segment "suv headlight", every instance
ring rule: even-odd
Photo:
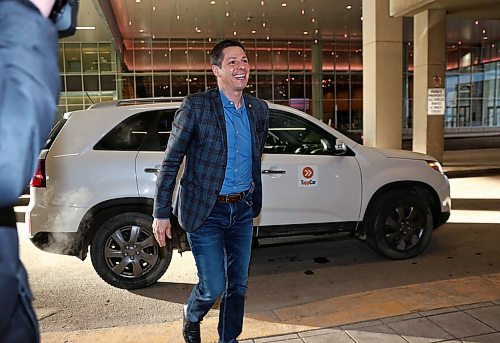
[[[444,174],[441,164],[437,161],[426,161],[428,165],[428,166],[441,173],[442,174]]]

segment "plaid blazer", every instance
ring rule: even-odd
[[[215,204],[217,196],[223,185],[227,160],[227,142],[225,118],[220,94],[218,88],[204,92],[190,95],[185,98],[175,115],[170,136],[157,180],[153,216],[157,218],[169,218],[172,214],[172,196],[178,171],[185,156],[185,165],[177,193],[177,199],[173,213],[177,217],[182,228],[189,233],[196,230],[206,219],[211,212]],[[252,175],[254,184],[253,199],[253,207],[254,217],[259,215],[262,205],[261,157],[267,135],[269,110],[266,102],[258,99],[247,94],[243,94],[252,134]]]

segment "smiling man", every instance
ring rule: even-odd
[[[238,40],[224,40],[214,47],[210,55],[212,70],[217,79],[218,88],[186,97],[176,114],[157,182],[153,218],[153,232],[160,246],[166,246],[166,237],[172,238],[170,216],[177,216],[180,226],[186,231],[198,271],[199,282],[193,289],[184,308],[183,336],[186,342],[201,342],[200,323],[217,299],[221,298],[218,330],[220,343],[235,342],[242,331],[244,308],[244,299],[247,285],[254,217],[260,213],[262,201],[261,170],[261,157],[268,129],[268,107],[265,102],[243,93],[248,83],[250,68],[245,49]],[[185,166],[178,190],[175,207],[172,211],[172,196],[178,171],[185,156]]]

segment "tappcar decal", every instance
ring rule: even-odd
[[[318,184],[318,171],[317,166],[299,166],[298,169],[298,173],[299,179],[298,186],[301,187],[316,187]]]

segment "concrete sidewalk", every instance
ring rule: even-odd
[[[290,343],[309,342],[359,342],[500,342],[500,273],[486,275],[432,282],[384,289],[332,298],[323,301],[269,311],[245,314],[244,331],[240,337],[241,343],[286,342]],[[51,332],[42,334],[42,343],[79,342],[114,342],[118,343],[137,342],[183,342],[181,335],[182,321],[170,322],[170,323],[135,325],[102,329],[65,332]],[[208,317],[202,324],[202,342],[217,342],[217,317]]]

